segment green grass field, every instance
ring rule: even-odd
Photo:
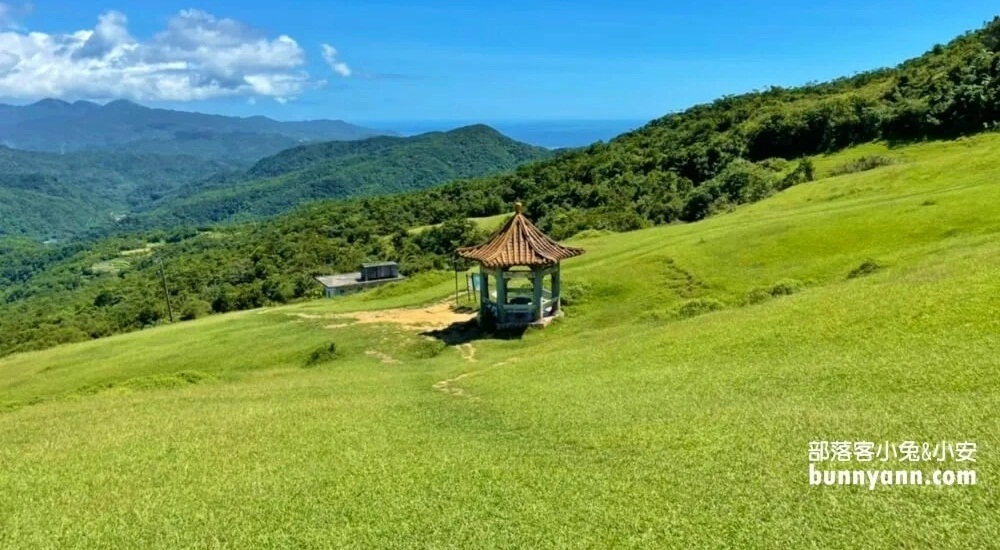
[[[507,213],[493,216],[468,218],[479,228],[489,233],[497,231],[507,220],[513,213]],[[441,224],[434,224],[415,227],[409,229],[410,233],[420,233]]]
[[[703,222],[574,240],[589,252],[563,266],[571,297],[562,321],[512,340],[482,339],[451,348],[399,326],[333,321],[336,313],[424,304],[447,297],[455,286],[451,274],[433,274],[349,298],[221,316],[0,359],[0,548],[81,547],[481,547],[988,548],[1000,537],[1000,135],[894,148],[874,144],[815,160],[820,176],[861,155],[881,154],[899,160],[890,166],[799,185],[770,199]],[[808,485],[808,443],[815,440],[977,442],[977,486],[816,487]],[[309,357],[332,342],[337,354],[318,364]],[[852,276],[866,262],[872,272]]]

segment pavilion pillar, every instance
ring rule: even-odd
[[[542,295],[543,285],[544,271],[537,269],[532,269],[533,281],[533,298],[532,302],[533,310],[533,321],[538,321],[542,319],[543,315]]]
[[[506,322],[507,286],[507,280],[505,276],[505,269],[502,268],[496,272],[497,284],[498,321],[502,323]]]
[[[557,263],[553,272],[552,273],[551,294],[553,306],[552,310],[553,314],[557,313],[561,308],[561,287],[560,264]]]
[[[486,311],[489,300],[488,277],[488,272],[480,266],[479,276],[480,280],[479,288],[480,292],[480,311],[482,312]]]

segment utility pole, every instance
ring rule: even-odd
[[[157,259],[158,271],[161,283],[170,322],[173,323],[174,321],[167,285],[165,278],[163,267],[161,259]]]
[[[457,258],[453,257],[453,268],[455,279],[455,298],[456,306],[460,305],[459,304],[459,280],[458,273]]]

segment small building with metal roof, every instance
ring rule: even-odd
[[[355,292],[376,286],[405,280],[405,277],[399,274],[399,268],[396,262],[363,263],[357,272],[314,277],[318,282],[324,286],[324,296],[333,297]]]

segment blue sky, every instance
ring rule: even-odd
[[[529,1],[300,1],[281,3],[247,0],[203,1],[37,0],[31,6],[11,0],[0,3],[0,68],[22,73],[0,78],[0,100],[23,103],[44,94],[74,99],[123,94],[146,104],[236,115],[262,114],[280,119],[339,118],[354,121],[648,119],[723,95],[774,85],[793,85],[895,64],[981,24],[998,12],[997,4],[974,0],[959,2],[894,2],[892,7],[854,0],[835,2],[686,2],[665,6],[661,2]],[[53,36],[55,43],[72,43],[94,55],[60,59],[56,52],[32,58],[40,43],[27,43],[29,31]],[[240,39],[264,49],[265,63],[240,54]],[[100,41],[74,32],[95,29],[99,15],[118,13],[105,19]],[[323,44],[337,50],[331,61],[341,64],[339,72],[323,59]],[[40,85],[47,74],[61,74],[59,85]],[[100,60],[103,73],[86,74]],[[122,65],[138,66],[125,79]],[[205,48],[193,42],[207,36]],[[252,86],[241,78],[253,73]],[[213,33],[190,34],[195,28]]]

